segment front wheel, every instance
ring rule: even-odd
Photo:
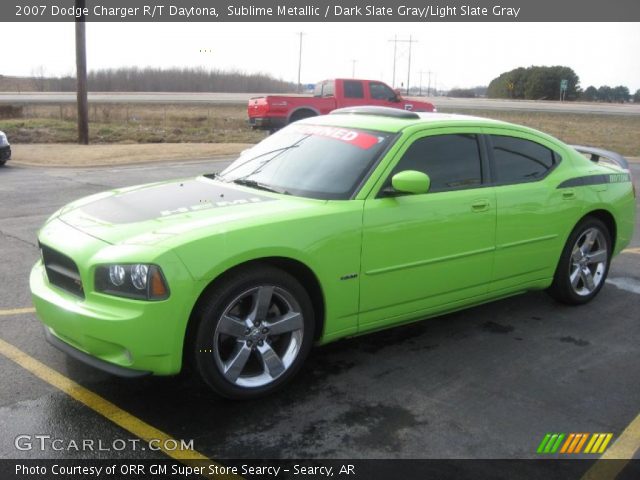
[[[269,266],[265,266],[236,272],[225,278],[210,295],[201,311],[194,349],[197,370],[205,383],[222,396],[229,398],[246,399],[256,398],[273,392],[289,381],[297,372],[311,349],[314,333],[314,316],[311,302],[306,291],[295,278],[283,271]]]
[[[572,305],[577,305],[587,303],[595,297],[603,286],[608,273],[612,249],[611,235],[605,224],[597,218],[588,217],[578,224],[571,234],[565,246],[556,270],[553,282],[548,291],[552,297],[561,302]]]

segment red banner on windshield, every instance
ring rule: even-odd
[[[377,144],[378,142],[378,137],[364,132],[343,128],[326,126],[303,125],[297,125],[290,127],[297,133],[326,137],[348,143],[362,149],[368,149]]]

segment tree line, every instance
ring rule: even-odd
[[[96,70],[88,73],[88,87],[90,91],[170,92],[264,92],[277,93],[292,92],[296,91],[296,85],[263,73],[246,73],[238,71],[212,70],[207,70],[203,68],[169,68],[171,69],[126,67],[122,68]],[[76,80],[74,76],[52,77],[47,77],[42,69],[20,85],[24,90],[51,91],[76,91]]]
[[[570,67],[562,66],[532,66],[527,68],[521,67],[503,73],[491,81],[487,90],[487,97],[492,98],[526,99],[533,100],[559,100],[561,93],[561,82],[566,81],[566,90],[563,97],[564,100],[578,100],[612,102],[627,102],[631,100],[635,102],[640,102],[640,89],[632,95],[627,87],[621,85],[616,87],[604,86],[597,88],[590,86],[583,91],[579,85],[580,81],[578,76]]]
[[[620,85],[621,86],[612,87],[605,85],[598,88],[594,86],[587,87],[581,94],[581,99],[588,101],[615,102],[622,103],[632,100],[635,102],[640,102],[640,88],[632,95],[628,87]]]
[[[473,98],[486,96],[487,92],[487,86],[477,86],[472,88],[453,88],[449,90],[448,95],[449,97],[464,98]]]

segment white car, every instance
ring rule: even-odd
[[[10,144],[6,135],[4,132],[0,131],[0,166],[3,166],[11,157],[11,149]]]

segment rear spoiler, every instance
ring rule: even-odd
[[[599,148],[576,145],[571,146],[581,154],[589,155],[591,161],[598,164],[602,159],[606,163],[612,163],[628,171],[629,167],[628,161],[620,154]]]

